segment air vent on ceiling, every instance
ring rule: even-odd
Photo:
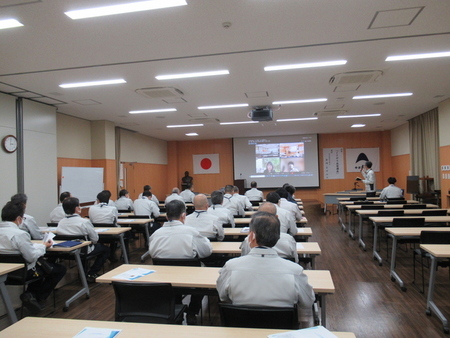
[[[341,115],[346,115],[347,111],[348,110],[329,110],[325,111],[321,111],[315,112],[313,114],[314,117],[335,117]]]
[[[135,90],[135,92],[147,98],[156,99],[169,98],[180,97],[184,95],[184,93],[180,90],[176,88],[172,87],[151,87],[149,88],[143,88]]]
[[[379,70],[372,70],[370,71],[357,71],[341,73],[335,75],[330,78],[329,83],[331,85],[341,85],[358,84],[374,82],[384,73]]]

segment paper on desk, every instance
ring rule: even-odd
[[[119,220],[119,222],[125,222],[123,223],[128,222],[126,223],[130,222],[134,222],[137,220],[135,219],[121,219],[123,220]]]
[[[293,331],[282,333],[270,335],[269,334],[268,338],[338,338],[323,326],[315,326],[317,327],[313,327],[297,330],[298,331]]]
[[[117,279],[134,280],[141,277],[152,273],[156,271],[142,268],[134,268],[130,270],[129,270],[118,275],[112,277],[113,279]]]
[[[299,231],[297,232],[304,232],[304,230],[305,229],[301,228],[296,229]]]
[[[103,232],[110,230],[109,228],[103,228],[101,229],[96,229],[94,230],[98,233]]]
[[[302,243],[296,243],[296,248],[297,250],[302,249],[304,249],[304,247]]]
[[[54,236],[55,238],[55,234],[51,232],[47,232],[46,234],[45,232],[43,239],[43,243],[49,242],[53,244],[54,243],[53,240]]]
[[[243,228],[242,228],[240,232],[243,233],[248,233],[249,231],[249,227],[245,227]]]
[[[112,338],[118,335],[121,331],[120,329],[112,329],[100,328],[86,327],[75,336],[73,337],[82,338],[93,338],[91,337],[100,338]]]

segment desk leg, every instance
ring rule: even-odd
[[[122,254],[124,259],[125,264],[129,264],[128,255],[127,251],[126,250],[124,238],[124,234],[123,233],[119,235],[119,239],[121,246],[122,250]]]
[[[316,255],[310,255],[311,261],[311,269],[314,270],[315,270],[315,259]]]
[[[348,228],[349,238],[350,236],[353,240],[354,238],[354,231],[355,229],[353,227],[353,218],[354,216],[351,210],[348,210],[348,218],[349,216]]]
[[[147,243],[149,243],[149,223],[148,223],[146,224],[145,225],[145,234],[147,237]],[[141,262],[145,262],[144,261],[149,255],[149,251],[148,251],[142,255],[141,258]],[[148,247],[147,250],[149,249]]]
[[[79,275],[83,286],[81,290],[79,291],[65,302],[65,306],[62,311],[68,311],[69,305],[74,301],[84,295],[85,293],[88,299],[90,297],[90,293],[85,274],[83,266],[81,260],[80,255],[80,251],[78,248],[74,253],[77,264],[77,266],[79,271]]]
[[[433,311],[443,323],[443,328],[444,332],[448,334],[449,330],[448,321],[436,305],[433,300],[436,273],[437,261],[436,257],[432,256],[431,257],[430,275],[429,282],[429,286],[427,299],[427,303],[426,314],[430,316]]]
[[[374,231],[373,254],[373,258],[378,261],[379,266],[382,266],[382,259],[380,255],[378,254],[377,249],[377,241],[378,231],[378,227],[376,223],[377,222],[373,222],[374,226]]]
[[[391,256],[390,275],[391,279],[394,283],[396,281],[398,282],[400,286],[402,291],[406,291],[406,286],[405,288],[404,283],[397,273],[395,271],[396,257],[397,241],[397,237],[390,234],[389,236],[392,238],[392,252]]]
[[[345,211],[343,206],[339,203],[338,206],[338,219],[341,224],[341,227],[343,231],[346,231],[346,227],[344,223],[344,215]]]
[[[359,231],[358,235],[359,239],[359,246],[361,246],[362,247],[365,252],[366,250],[366,246],[362,238],[363,236],[363,227],[362,229],[363,222],[363,218],[361,214],[359,216]]]
[[[324,294],[320,295],[321,313],[321,325],[325,327],[326,327],[326,296],[327,295]]]
[[[12,324],[16,323],[17,321],[17,317],[15,312],[8,292],[6,287],[5,282],[7,278],[7,274],[0,276],[0,292],[9,317]]]

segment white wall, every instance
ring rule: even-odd
[[[130,132],[122,129],[120,133],[120,146],[121,162],[135,162],[142,163],[163,164],[167,164],[167,142],[165,141],[153,138],[139,134]]]
[[[66,158],[87,159],[91,159],[91,122],[86,120],[77,118],[62,114],[56,114],[57,118],[57,157]]]
[[[397,156],[401,155],[410,154],[409,133],[409,127],[408,123],[391,130],[391,156]]]
[[[450,134],[448,129],[450,125],[450,99],[447,99],[439,104],[438,108],[439,112],[439,142],[441,147],[450,145]]]
[[[114,160],[116,155],[115,152],[115,126],[113,122],[102,120],[104,121],[91,121],[91,140],[92,144],[91,147],[92,159],[110,159]]]

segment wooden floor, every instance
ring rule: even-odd
[[[322,255],[316,258],[316,269],[330,269],[336,288],[336,293],[327,297],[327,328],[334,331],[350,331],[355,333],[357,337],[449,337],[443,333],[441,323],[434,314],[430,317],[425,314],[426,295],[420,293],[412,283],[412,250],[398,250],[398,272],[406,283],[407,291],[403,293],[397,284],[391,282],[389,275],[389,264],[385,261],[381,267],[371,257],[372,242],[367,238],[368,250],[365,252],[339,227],[336,213],[324,215],[320,205],[317,201],[304,201],[304,207],[309,225],[313,230],[313,235],[310,241],[317,241],[322,249]],[[114,297],[112,287],[108,285],[91,285],[91,299],[82,298],[71,304],[69,312],[62,312],[63,301],[74,293],[79,286],[75,284],[62,287],[57,293],[57,307],[55,313],[48,313],[52,310],[50,298],[48,308],[42,315],[49,317],[100,320],[114,320]],[[435,300],[446,316],[450,319],[450,291],[449,268],[441,269],[438,272],[436,283]],[[211,299],[211,322],[207,314],[203,324],[220,325],[217,307],[217,300]],[[301,327],[313,326],[313,318],[311,313],[307,311],[300,314]],[[131,255],[130,263],[139,263],[142,250],[136,249]],[[386,259],[385,241],[382,241],[381,255]],[[425,269],[426,281],[428,278],[428,269]]]

